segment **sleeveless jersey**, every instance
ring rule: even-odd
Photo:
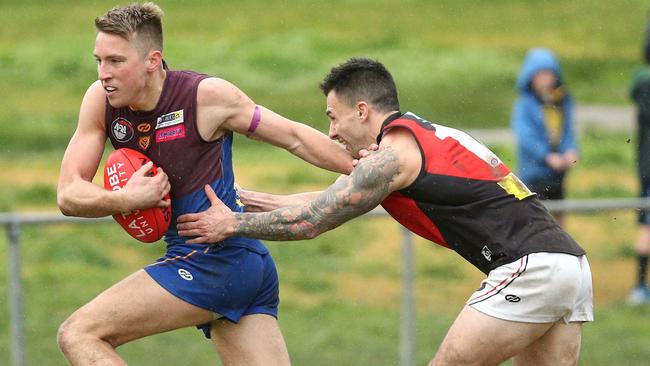
[[[385,120],[377,140],[379,144],[383,135],[394,128],[404,128],[411,132],[419,146],[422,158],[421,170],[414,182],[406,188],[392,193],[381,203],[384,209],[394,218],[411,231],[429,240],[453,250],[486,274],[498,266],[512,262],[525,255],[536,252],[559,252],[578,256],[585,254],[584,250],[560,227],[536,197],[508,168],[499,158],[486,147],[462,131],[432,123],[409,112],[402,115],[396,114]]]
[[[232,153],[233,133],[229,132],[216,141],[206,141],[199,134],[197,126],[197,92],[199,83],[210,76],[189,71],[174,71],[166,69],[166,78],[156,107],[150,111],[133,111],[129,107],[113,108],[106,99],[105,126],[114,149],[129,147],[145,154],[158,166],[163,168],[171,184],[172,221],[164,239],[169,245],[183,244],[186,240],[178,235],[176,227],[176,220],[179,215],[204,211],[211,206],[203,188],[205,184],[210,184],[222,201],[232,210],[238,212],[243,211],[234,188],[234,176],[232,164]],[[227,244],[243,246],[265,254],[266,249],[259,240],[239,237],[233,237],[226,240]]]

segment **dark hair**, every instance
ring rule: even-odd
[[[143,54],[153,49],[162,51],[163,45],[162,19],[163,13],[159,6],[151,2],[140,4],[133,4],[126,6],[113,8],[104,15],[95,19],[95,26],[97,31],[120,36],[128,41],[135,40],[140,50]]]
[[[359,100],[363,100],[368,102],[374,106],[378,111],[385,112],[399,110],[399,103],[396,85],[391,75],[384,65],[377,61],[365,58],[352,58],[344,63],[333,68],[320,85],[321,89],[326,96],[333,90],[342,101],[351,106]]]

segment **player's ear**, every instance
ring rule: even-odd
[[[357,113],[360,120],[363,121],[367,119],[368,118],[369,110],[369,105],[364,101],[358,101],[356,104]]]
[[[160,50],[150,50],[147,59],[147,71],[152,72],[158,69],[158,68],[162,68],[162,54]]]

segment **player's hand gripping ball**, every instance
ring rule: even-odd
[[[155,207],[147,209],[113,215],[113,217],[129,235],[142,242],[149,243],[155,242],[161,238],[167,230],[170,224],[172,215],[171,206],[167,207]],[[136,171],[143,165],[150,161],[148,157],[141,153],[135,150],[127,148],[122,148],[112,152],[108,157],[104,170],[104,188],[115,191],[122,189],[133,174]],[[154,164],[151,170],[151,174],[155,176],[157,168]],[[169,194],[164,199],[169,200]]]

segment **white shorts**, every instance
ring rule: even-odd
[[[468,305],[481,312],[500,319],[522,322],[541,323],[553,323],[561,320],[566,323],[593,321],[593,297],[591,272],[586,256],[577,257],[569,254],[540,252],[527,255],[513,262],[496,268],[490,272],[479,288],[467,301]]]

